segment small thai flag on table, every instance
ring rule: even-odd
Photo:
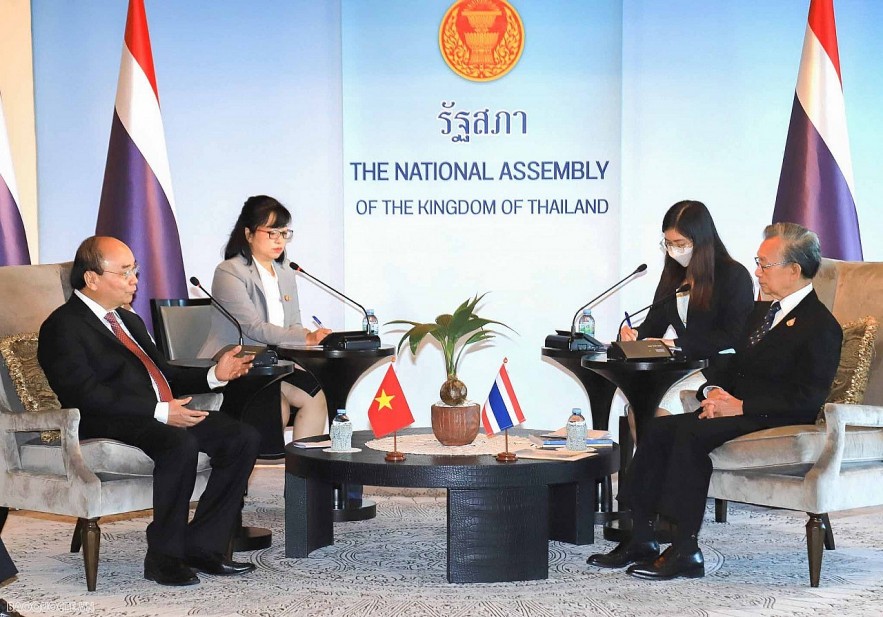
[[[487,434],[495,434],[524,422],[525,418],[510,381],[506,366],[506,360],[504,360],[482,411],[482,423]]]

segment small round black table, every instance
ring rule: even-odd
[[[636,433],[636,440],[638,444],[647,425],[654,416],[660,402],[670,387],[688,374],[707,367],[708,360],[692,360],[676,357],[666,360],[641,361],[627,360],[609,360],[605,353],[587,354],[581,361],[581,365],[603,377],[619,388],[628,400],[634,414]],[[627,422],[620,422],[620,470],[626,470],[632,458],[633,448],[630,431]],[[628,518],[612,521],[605,525],[604,533],[606,539],[623,540],[623,531],[630,528]]]
[[[588,396],[592,421],[592,428],[599,430],[607,430],[609,426],[610,409],[616,387],[610,380],[593,371],[583,367],[581,361],[587,352],[582,350],[559,349],[547,347],[543,347],[540,354],[558,364],[572,374],[582,385]]]
[[[611,406],[616,387],[613,383],[604,377],[582,366],[581,361],[587,352],[583,350],[575,350],[544,347],[540,350],[542,356],[554,362],[572,374],[582,385],[588,397],[592,422],[592,428],[598,430],[608,430]],[[609,476],[598,483],[597,489],[598,493],[597,504],[596,522],[601,523],[607,522],[613,509],[612,488],[612,482]]]
[[[356,381],[370,368],[383,359],[394,355],[396,349],[391,345],[382,345],[378,348],[349,350],[327,349],[320,346],[304,346],[278,347],[277,352],[280,358],[293,361],[314,375],[325,393],[330,424],[336,414],[337,409],[344,409],[349,394]]]
[[[691,360],[677,357],[667,360],[639,361],[627,360],[609,360],[605,353],[586,354],[581,361],[581,366],[598,374],[620,388],[627,399],[635,416],[636,435],[638,443],[648,422],[653,418],[660,402],[665,394],[672,385],[687,375],[708,366],[708,360]],[[623,444],[623,435],[619,439]]]
[[[382,345],[378,348],[349,350],[329,349],[318,346],[305,346],[277,347],[277,353],[280,358],[291,360],[313,374],[325,393],[329,420],[329,427],[338,409],[345,409],[348,396],[354,385],[364,372],[385,358],[393,356],[396,349],[391,345]],[[350,483],[342,485],[335,490],[333,515],[336,522],[372,519],[376,513],[374,501],[363,499],[361,485]]]
[[[285,557],[307,557],[314,550],[334,543],[331,507],[332,488],[335,483],[348,482],[377,486],[447,488],[447,579],[451,583],[494,582],[544,579],[548,577],[548,541],[553,540],[575,544],[594,543],[594,523],[595,479],[615,472],[618,464],[618,447],[600,449],[592,456],[573,461],[521,459],[511,463],[498,462],[493,455],[469,456],[407,455],[404,462],[390,463],[384,460],[386,452],[367,448],[364,443],[374,437],[370,431],[356,431],[353,436],[353,446],[361,448],[360,452],[349,454],[326,453],[318,449],[302,449],[289,444],[286,448],[285,497]],[[512,434],[542,433],[538,431],[511,430]],[[430,432],[426,429],[409,429],[400,433]]]
[[[295,370],[294,362],[279,360],[277,364],[266,366],[252,366],[245,375],[232,382],[236,387],[225,389],[222,410],[247,423],[247,417],[250,412],[266,402],[262,397],[270,392],[269,386],[278,382]],[[272,545],[272,530],[260,527],[242,526],[241,512],[236,534],[233,539],[232,548],[233,552],[260,550]],[[177,366],[207,368],[217,364],[212,359],[182,359],[170,360],[170,364]],[[278,395],[268,397],[273,401],[278,401]],[[281,448],[284,444],[280,443],[277,447]]]

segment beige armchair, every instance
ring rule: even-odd
[[[11,379],[8,367],[0,356],[0,531],[10,508],[43,512],[77,518],[71,552],[77,552],[82,545],[88,591],[96,590],[100,534],[98,522],[101,517],[152,508],[153,461],[140,449],[109,439],[78,440],[79,410],[53,408],[51,392],[41,397],[28,395],[24,405]],[[14,335],[20,349],[35,348],[31,334],[36,333],[44,319],[71,294],[68,279],[70,264],[0,267],[0,297],[8,299],[0,304],[0,340]],[[197,499],[204,489],[211,469],[208,457],[200,452],[198,477],[192,499]],[[32,364],[23,373],[17,356],[14,369],[20,380],[34,382],[45,378],[40,370],[36,376]],[[208,394],[200,408],[216,410],[220,408],[221,395]],[[27,561],[20,565],[21,576],[27,576]]]
[[[806,528],[811,587],[819,586],[823,548],[834,550],[834,540],[827,513],[850,509],[883,505],[883,352],[883,336],[878,336],[875,342],[863,404],[827,404],[824,409],[825,422],[814,425],[787,426],[755,432],[727,442],[711,453],[713,469],[708,495],[716,500],[715,518],[719,522],[725,522],[727,500],[806,512],[809,516]],[[842,325],[871,315],[883,323],[883,263],[837,261],[825,259],[813,284],[820,298],[831,310]],[[685,410],[693,409],[697,403],[693,392],[682,392]]]

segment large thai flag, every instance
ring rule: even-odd
[[[19,202],[8,136],[2,102],[0,97],[0,266],[17,265],[30,265],[30,259],[24,227],[19,207]]]
[[[130,0],[107,161],[96,230],[97,234],[117,237],[131,248],[141,267],[141,272],[134,307],[152,330],[149,303],[150,298],[186,298],[187,292],[172,187],[145,9],[143,0]]]
[[[525,418],[509,378],[504,361],[489,394],[482,411],[482,423],[487,434],[494,434],[524,422]]]
[[[826,257],[859,261],[863,259],[858,221],[856,212],[853,174],[849,146],[833,5],[833,0],[811,0],[799,73],[772,222],[788,221],[798,223],[816,232],[820,237],[822,252]]]

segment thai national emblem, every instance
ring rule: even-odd
[[[518,62],[524,48],[524,29],[522,20],[512,5],[505,0],[457,0],[447,11],[440,25],[439,36],[440,51],[448,66],[459,75],[472,81],[489,81],[497,79],[509,72]]]

